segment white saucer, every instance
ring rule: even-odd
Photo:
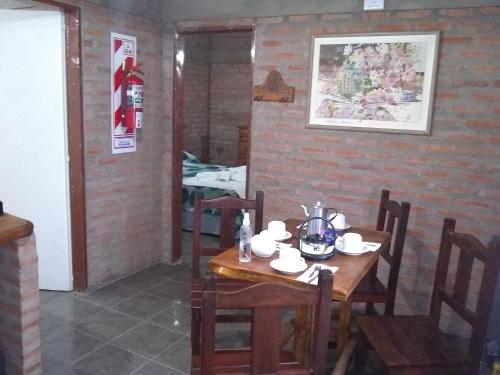
[[[335,230],[340,231],[346,230],[350,228],[351,226],[348,224],[346,224],[345,227],[341,228],[337,227],[334,226]]]
[[[347,255],[356,256],[362,255],[369,252],[373,252],[378,250],[379,247],[380,249],[380,244],[368,243],[363,242],[362,244],[362,248],[356,251],[345,251],[340,247],[335,246],[337,250]]]
[[[296,268],[291,268],[284,266],[280,259],[276,259],[270,262],[270,266],[274,269],[280,272],[287,274],[294,274],[306,270],[308,266],[307,266],[306,262],[299,262],[296,264]]]
[[[264,230],[260,233],[265,235],[267,234],[271,234],[275,241],[281,241],[286,240],[292,237],[292,235],[290,232],[286,231],[281,234],[280,232],[280,236],[277,236],[268,230]]]

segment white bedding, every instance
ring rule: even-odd
[[[240,166],[242,167],[228,168],[226,170],[209,172],[202,172],[193,177],[183,177],[183,185],[217,188],[229,190],[234,190],[240,197],[245,198],[246,184],[246,166]]]

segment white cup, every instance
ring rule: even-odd
[[[276,241],[272,237],[263,235],[255,235],[251,240],[251,248],[255,255],[263,257],[268,257],[274,254],[276,250]]]
[[[338,213],[334,218],[332,222],[333,225],[335,229],[339,229],[341,230],[345,228],[346,226],[346,219],[344,214]]]
[[[273,236],[277,237],[281,237],[285,234],[286,228],[286,224],[282,221],[272,221],[268,223],[268,230]]]
[[[296,268],[301,262],[305,262],[304,258],[301,257],[301,254],[299,250],[295,248],[284,248],[280,250],[279,255],[279,259],[282,264],[287,268]]]
[[[338,237],[335,245],[341,249],[341,251],[352,252],[357,252],[361,251],[362,247],[362,237],[360,234],[356,233],[347,233],[342,236],[343,237]]]

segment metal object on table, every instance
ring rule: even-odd
[[[307,224],[307,234],[310,236],[317,234],[323,237],[324,232],[327,228],[328,222],[334,219],[338,213],[337,209],[324,206],[320,201],[317,201],[315,205],[309,208],[309,210],[303,205],[299,206],[304,209],[305,217],[309,220]],[[336,213],[328,220],[328,211],[332,210]]]
[[[301,255],[306,259],[318,261],[329,259],[334,255],[334,244],[337,236],[332,223],[325,218],[319,217],[311,217],[302,224],[298,230],[298,236],[299,250],[301,251]],[[317,228],[317,232],[313,232],[310,230],[312,226],[310,222],[317,222],[322,221],[322,225],[316,225],[313,227]]]

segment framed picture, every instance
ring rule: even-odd
[[[308,127],[332,129],[418,134],[430,134],[439,39],[439,32],[426,33],[374,34],[364,35],[358,34],[314,36],[312,43],[312,55],[308,118]]]

